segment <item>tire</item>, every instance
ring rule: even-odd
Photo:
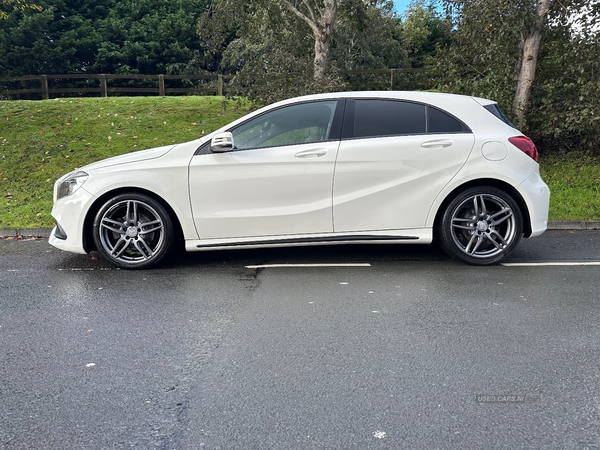
[[[171,218],[163,206],[152,198],[146,195],[134,193],[125,193],[110,199],[99,210],[93,223],[93,236],[96,248],[103,259],[117,267],[125,269],[145,269],[156,265],[169,253],[174,241],[174,232]]]
[[[482,186],[468,189],[460,193],[448,204],[438,224],[438,235],[442,249],[451,257],[473,265],[489,265],[497,263],[506,257],[514,249],[521,239],[523,231],[523,217],[519,206],[509,194],[497,188],[489,186]]]

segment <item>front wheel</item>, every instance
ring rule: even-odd
[[[516,246],[522,237],[523,227],[522,214],[517,204],[511,196],[502,190],[489,186],[483,186],[468,189],[457,195],[446,208],[438,226],[438,234],[442,248],[449,256],[473,265],[488,265],[497,263],[508,255]]]
[[[160,203],[146,195],[133,193],[119,195],[109,200],[101,207],[96,216],[93,225],[93,235],[96,248],[102,257],[115,266],[126,269],[144,269],[155,265],[167,255],[174,241],[173,225],[170,216]]]

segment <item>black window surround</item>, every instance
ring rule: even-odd
[[[463,122],[448,112],[428,104],[401,99],[383,98],[349,98],[327,99],[284,105],[278,108],[267,111],[263,114],[251,118],[235,127],[240,127],[263,116],[284,108],[310,103],[337,101],[329,137],[323,142],[328,142],[341,140],[364,139],[400,136],[445,134],[468,134],[472,133],[471,129]],[[379,102],[395,102],[424,107],[425,125],[425,131],[418,131],[413,133],[377,134],[371,135],[355,136],[355,126],[356,102],[364,100]],[[443,125],[438,124],[432,126],[432,115],[437,115],[436,121],[449,123],[455,130],[446,130],[436,131],[431,128],[439,128]],[[194,155],[211,154],[209,140],[198,148]],[[262,147],[243,149],[233,149],[231,152],[256,150],[270,148],[266,146]],[[234,128],[227,130],[232,132]]]
[[[472,133],[471,129],[459,119],[447,112],[436,107],[423,103],[400,99],[374,98],[357,98],[347,100],[342,135],[342,140],[357,139],[365,139],[382,137],[405,136],[415,135],[456,134]],[[414,132],[376,133],[357,136],[355,132],[356,108],[359,101],[380,102],[393,102],[414,105],[418,105],[424,107],[424,121],[423,128]],[[442,129],[445,121],[445,127],[451,128],[447,130]],[[437,123],[432,123],[432,118]],[[364,133],[364,129],[360,132]]]

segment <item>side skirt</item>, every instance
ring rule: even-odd
[[[229,239],[214,239],[192,240],[186,241],[186,251],[208,251],[213,250],[265,248],[301,246],[335,245],[358,244],[429,244],[433,241],[432,229],[414,229],[412,230],[404,230],[369,233],[345,234],[330,233],[317,235],[297,235],[266,237],[256,237]]]

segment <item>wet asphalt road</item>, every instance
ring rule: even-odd
[[[113,270],[94,255],[81,256],[62,253],[42,241],[1,240],[0,245],[0,449],[96,449],[119,448],[210,449],[600,449],[600,266],[472,267],[449,260],[436,249],[425,246],[359,246],[183,254],[161,269],[139,272]],[[507,262],[600,261],[600,232],[553,232],[523,242]],[[370,267],[246,269],[252,263],[371,263]]]

